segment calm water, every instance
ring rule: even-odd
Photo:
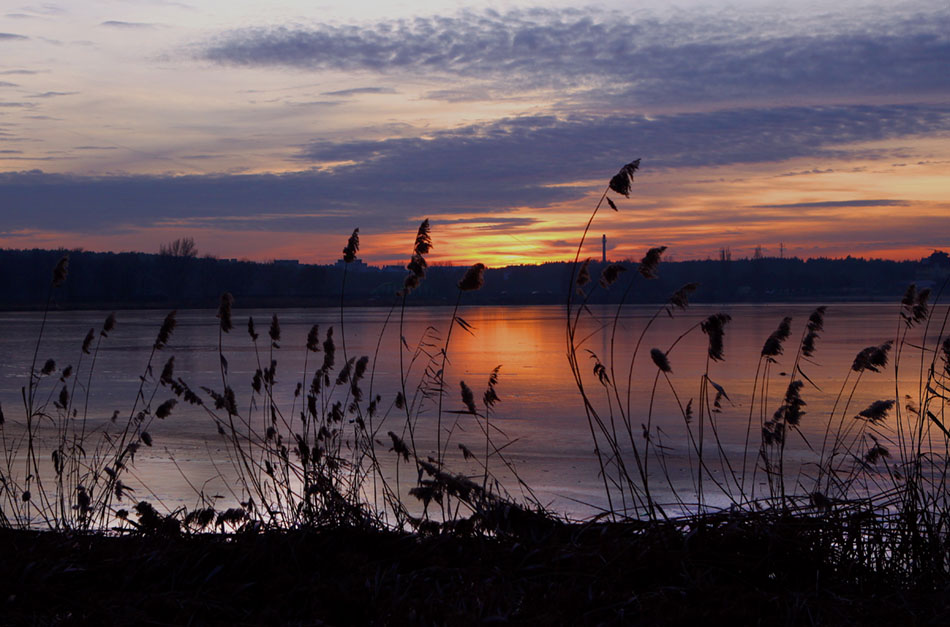
[[[464,380],[480,399],[493,367],[502,366],[497,390],[501,401],[492,420],[502,432],[495,443],[514,442],[504,452],[540,498],[562,512],[584,514],[605,503],[587,420],[566,360],[563,308],[547,307],[464,307],[459,313],[473,328],[469,334],[456,327],[448,351],[446,409],[461,409],[458,380]],[[667,350],[677,337],[710,314],[721,311],[733,316],[725,337],[726,362],[711,364],[709,377],[725,389],[729,397],[716,419],[723,448],[741,461],[756,367],[762,344],[784,316],[793,316],[792,336],[772,372],[767,405],[770,415],[780,404],[802,329],[813,305],[732,305],[723,307],[695,306],[671,319],[663,313],[646,336],[632,374],[631,413],[634,427],[649,420],[662,431],[672,483],[686,495],[691,489],[686,430],[671,387],[661,377],[650,413],[650,398],[657,370],[648,356],[651,347]],[[170,507],[195,504],[194,487],[226,496],[227,462],[213,423],[202,411],[180,403],[169,418],[149,428],[155,445],[137,455],[134,473],[141,482],[136,497],[159,497]],[[846,304],[830,306],[815,358],[802,369],[821,390],[806,386],[807,413],[802,422],[802,435],[788,438],[789,458],[809,460],[808,444],[820,443],[832,401],[860,348],[894,338],[898,321],[896,304]],[[116,410],[128,416],[164,311],[119,311],[116,330],[103,342],[88,395],[92,428],[104,426]],[[217,321],[214,311],[182,311],[169,345],[155,361],[156,375],[169,354],[176,357],[176,373],[197,390],[201,386],[221,389],[217,350]],[[398,314],[383,331],[388,309],[348,309],[344,334],[348,356],[373,355],[380,337],[382,350],[375,364],[374,392],[383,395],[382,407],[390,407],[400,383]],[[25,386],[41,318],[35,313],[0,313],[0,400],[10,429],[23,419],[21,387]],[[338,310],[278,310],[282,338],[277,352],[277,401],[287,416],[303,369],[306,335],[312,324],[335,327],[338,367],[343,364]],[[235,310],[235,329],[223,339],[239,408],[247,408],[258,357],[244,328],[250,315],[257,323],[261,361],[269,362],[267,335],[271,311]],[[98,330],[108,312],[57,312],[50,315],[38,356],[39,364],[52,357],[59,367],[78,364],[81,342],[90,327]],[[605,418],[613,406],[591,372],[595,362],[587,349],[609,364],[612,308],[594,308],[592,317],[585,317],[579,337],[587,337],[580,353],[591,397]],[[697,329],[685,336],[670,353],[673,385],[682,405],[697,397],[706,361],[706,337]],[[407,310],[404,334],[408,346],[415,347],[427,332],[435,354],[443,344],[451,309],[430,307]],[[614,346],[615,377],[625,382],[633,346],[656,307],[624,309]],[[452,437],[450,464],[458,470],[475,474],[475,468],[461,459],[456,442],[483,451],[484,439],[471,417],[462,417]],[[865,377],[851,404],[851,416],[875,399],[894,398],[893,372]],[[425,404],[416,433],[421,457],[435,449],[434,408]],[[393,411],[378,433],[402,429],[401,413]],[[904,368],[905,384],[912,391],[917,381],[916,361]],[[424,364],[417,361],[408,373],[410,391],[419,380]],[[499,474],[517,495],[517,483],[505,472]],[[161,387],[155,397],[158,402],[173,394]],[[40,395],[60,390],[46,381]],[[79,374],[85,385],[88,356]],[[322,356],[310,357],[310,373]],[[80,386],[76,396],[86,398]]]

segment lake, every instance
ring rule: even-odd
[[[458,312],[469,328],[454,327],[446,356],[444,411],[464,410],[459,391],[462,379],[472,390],[479,406],[491,372],[500,365],[497,393],[500,398],[490,417],[495,443],[539,499],[557,511],[586,517],[607,503],[584,407],[567,362],[563,306],[462,307]],[[713,312],[732,316],[725,329],[724,362],[710,362],[708,377],[727,393],[715,418],[716,434],[707,425],[703,443],[717,458],[720,447],[735,468],[741,466],[750,413],[754,413],[752,465],[762,422],[781,405],[804,326],[814,305],[758,305],[694,306],[671,317],[661,314],[646,335],[631,374],[630,422],[638,436],[646,423],[664,452],[663,461],[652,461],[649,471],[658,500],[692,502],[696,499],[694,454],[682,409],[692,400],[694,441],[701,383],[706,366],[707,337],[695,326]],[[900,325],[898,304],[836,304],[829,307],[815,356],[800,365],[810,381],[801,391],[807,403],[799,431],[786,438],[786,467],[801,473],[800,486],[806,492],[830,412],[858,350],[896,338]],[[221,503],[238,499],[228,491],[229,464],[215,424],[203,410],[180,402],[169,417],[148,427],[154,444],[139,451],[133,469],[135,497],[159,500],[169,508],[196,506],[196,492],[221,495]],[[344,363],[339,309],[279,309],[280,347],[271,353],[268,331],[273,311],[234,309],[235,328],[222,339],[238,410],[252,415],[251,382],[258,365],[277,361],[274,400],[285,416],[294,416],[302,402],[293,397],[308,358],[308,379],[324,356],[307,352],[305,344],[310,325],[319,324],[321,341],[328,327],[334,327],[337,371]],[[121,424],[130,415],[155,337],[167,311],[116,311],[117,325],[101,345],[88,394],[89,430],[107,429],[116,410]],[[351,308],[345,312],[346,355],[370,357],[373,395],[381,395],[378,438],[386,465],[395,463],[387,431],[402,433],[406,415],[392,406],[401,387],[399,313],[379,308]],[[577,336],[584,339],[578,354],[588,395],[600,416],[620,418],[616,402],[592,371],[598,360],[609,366],[605,374],[626,387],[627,369],[639,335],[658,307],[625,307],[618,320],[616,338],[611,346],[614,306],[594,306],[583,317]],[[149,396],[156,389],[153,406],[174,395],[154,382],[168,356],[175,355],[175,374],[194,388],[222,389],[216,311],[190,310],[177,312],[177,325],[166,348],[155,358],[144,389]],[[21,388],[26,385],[42,315],[35,312],[0,312],[0,397],[9,435],[24,421]],[[51,357],[58,370],[40,384],[38,399],[53,402],[62,386],[56,379],[65,365],[79,365],[81,343],[90,327],[98,331],[108,311],[50,312],[38,354],[37,369]],[[451,307],[407,308],[402,332],[408,395],[411,399],[427,365],[425,356],[410,364],[412,352],[421,344],[434,358],[433,371],[440,367]],[[447,461],[449,468],[478,478],[481,468],[464,459],[457,443],[484,454],[485,437],[471,415],[443,412],[444,436],[453,424]],[[849,420],[874,400],[895,398],[894,373],[890,365],[883,374],[865,373],[843,415],[841,402],[835,417]],[[752,405],[753,384],[763,343],[785,316],[792,316],[791,336],[770,370],[768,389],[760,387]],[[414,435],[419,456],[435,455],[435,399],[422,400]],[[921,367],[920,352],[907,348],[902,366],[900,394],[916,394]],[[668,354],[672,373],[659,379],[649,349],[666,350],[692,327]],[[488,464],[515,496],[520,495],[519,483],[494,455]],[[85,404],[89,355],[79,368],[73,406]],[[935,343],[946,308],[936,308],[927,342]],[[245,329],[248,316],[254,319],[259,337],[256,350]],[[725,482],[726,465],[710,462],[709,475]],[[704,489],[711,504],[728,505],[711,484]],[[756,478],[757,494],[764,495],[766,481],[761,473]],[[921,332],[914,328],[908,340],[919,345]],[[368,399],[370,371],[363,383]],[[615,368],[609,371],[611,349]]]

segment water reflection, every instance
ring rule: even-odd
[[[479,400],[493,369],[500,364],[499,403],[491,420],[512,444],[504,450],[525,482],[556,510],[582,515],[604,505],[603,488],[584,411],[567,363],[563,307],[463,307],[460,314],[473,330],[455,329],[447,354],[445,408],[460,410],[459,381],[464,379]],[[650,420],[661,435],[669,483],[657,462],[651,462],[653,487],[668,495],[673,488],[689,497],[695,488],[681,405],[698,398],[706,361],[706,336],[694,329],[669,352],[673,389],[661,379],[653,394],[656,368],[648,356],[651,347],[667,351],[680,334],[719,310],[733,317],[725,336],[725,362],[710,364],[709,377],[728,393],[721,412],[713,415],[721,447],[733,461],[741,459],[749,426],[754,377],[762,344],[784,315],[794,318],[789,347],[797,343],[812,305],[730,305],[723,307],[697,306],[672,318],[661,315],[648,334],[630,373],[631,422],[635,427]],[[808,406],[799,431],[788,438],[787,451],[790,466],[806,485],[835,398],[859,349],[893,338],[897,328],[897,307],[889,304],[843,304],[830,307],[815,357],[801,364],[813,385],[802,390]],[[229,464],[215,426],[202,410],[180,403],[171,417],[150,427],[155,446],[138,455],[134,471],[143,483],[137,496],[155,495],[171,506],[195,504],[194,488],[228,497]],[[301,407],[293,392],[302,378],[307,334],[312,324],[340,329],[339,310],[280,310],[281,346],[272,352],[264,340],[272,312],[235,310],[235,329],[223,338],[230,376],[242,412],[251,406],[251,380],[260,363],[277,360],[276,402],[281,408]],[[120,311],[116,330],[104,339],[89,390],[90,426],[102,428],[117,409],[122,417],[130,413],[141,376],[156,376],[145,372],[145,364],[165,311]],[[398,315],[388,320],[388,309],[357,308],[346,311],[346,339],[348,356],[368,355],[372,361],[373,393],[382,395],[383,421],[376,424],[380,434],[401,429],[405,415],[391,408],[400,384]],[[577,335],[583,341],[585,384],[602,415],[619,415],[617,406],[593,375],[594,355],[609,366],[613,351],[612,377],[625,387],[634,345],[656,307],[629,307],[620,316],[615,344],[611,344],[612,307],[592,306]],[[215,311],[183,311],[168,347],[156,361],[156,371],[170,354],[175,356],[176,373],[193,387],[220,388]],[[39,325],[37,313],[0,313],[0,343],[5,357],[0,364],[0,400],[10,429],[23,416],[20,388],[25,387]],[[59,367],[78,362],[81,343],[90,328],[98,329],[108,312],[52,312],[38,357],[55,359]],[[405,344],[414,348],[431,327],[444,339],[452,309],[427,306],[406,311]],[[460,416],[447,460],[454,469],[474,475],[482,472],[454,447],[458,442],[478,451],[484,438],[471,417]],[[852,415],[876,399],[896,397],[891,375],[871,373],[855,392],[848,411]],[[777,410],[788,383],[795,347],[774,363],[765,406]],[[435,455],[435,404],[423,402],[415,437],[420,457]],[[902,372],[900,394],[917,389],[919,369],[907,368]],[[244,330],[247,316],[254,317],[262,337],[257,351]],[[409,374],[410,390],[419,383],[424,367],[419,362]],[[757,408],[751,418],[754,443],[763,417]],[[728,468],[713,463],[709,472],[721,480]],[[510,490],[517,493],[518,483],[498,466]],[[85,372],[81,372],[77,394],[85,395]],[[433,342],[429,354],[439,354],[441,340]],[[172,394],[159,387],[156,400]]]

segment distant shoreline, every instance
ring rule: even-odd
[[[69,279],[52,293],[52,307],[59,310],[143,309],[216,309],[221,293],[230,292],[239,308],[338,308],[342,302],[348,307],[391,307],[408,271],[400,266],[377,268],[359,262],[321,266],[288,262],[262,263],[139,253],[95,253],[76,251],[0,249],[0,311],[43,310],[49,296],[50,271],[64,254],[69,254]],[[847,258],[841,259],[756,258],[661,262],[656,280],[646,280],[637,273],[638,260],[589,262],[591,283],[588,304],[662,304],[685,283],[699,284],[689,299],[695,303],[799,303],[894,302],[912,282],[937,294],[950,276],[950,256],[939,251],[919,261],[894,261]],[[482,289],[465,294],[464,305],[562,305],[572,277],[572,263],[553,262],[537,265],[486,269]],[[404,301],[407,307],[451,305],[456,301],[457,283],[467,268],[448,266],[428,266],[425,281]],[[605,289],[597,283],[604,268],[622,266],[619,280]]]
[[[757,305],[779,306],[784,305],[804,306],[826,304],[882,304],[893,303],[895,299],[881,296],[876,298],[777,300],[739,301],[707,301],[696,299],[693,304],[706,306],[725,305],[752,306]],[[49,312],[94,311],[166,311],[170,306],[160,303],[69,303],[63,305],[53,302]],[[275,310],[314,309],[339,310],[339,303],[315,303],[304,301],[293,303],[248,302],[244,300],[236,309],[262,309]],[[505,307],[562,306],[562,302],[519,302],[473,303],[468,306],[489,307]],[[392,303],[386,304],[375,302],[365,303],[346,301],[346,308],[358,308],[387,310],[392,307]],[[29,312],[43,312],[43,306],[38,304],[34,306],[15,307],[11,306],[0,306],[0,312],[6,313]],[[440,302],[406,302],[406,308],[441,307],[452,308],[452,303]],[[171,308],[180,310],[201,311],[216,311],[215,305],[180,304]],[[665,301],[631,303],[627,306],[661,306]]]

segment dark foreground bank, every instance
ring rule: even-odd
[[[946,581],[904,579],[839,562],[822,529],[824,522],[801,516],[785,518],[711,516],[701,524],[553,524],[524,535],[489,538],[458,535],[425,536],[355,529],[225,535],[73,535],[0,529],[0,623],[44,625],[69,624],[276,624],[305,625],[406,624],[422,625],[527,624],[693,624],[701,619],[718,625],[725,617],[737,624],[941,624],[950,610]]]

